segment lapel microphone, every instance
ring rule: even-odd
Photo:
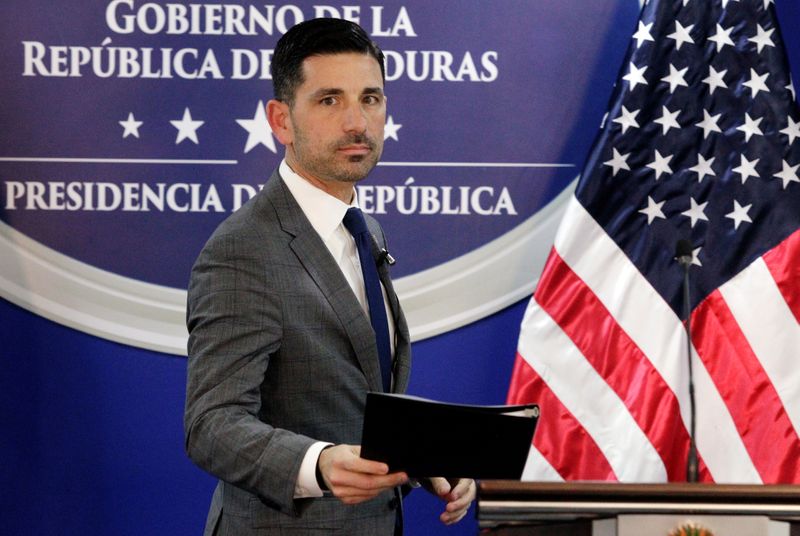
[[[378,253],[376,261],[376,266],[380,266],[381,264],[386,263],[390,266],[392,266],[397,262],[391,255],[386,248],[381,248]],[[378,241],[375,235],[373,233],[372,237],[374,245],[377,246]]]
[[[385,261],[389,266],[393,266],[396,262],[396,261],[390,254],[386,248],[381,248],[378,258],[378,263],[379,265]]]

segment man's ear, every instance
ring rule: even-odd
[[[293,128],[289,111],[289,106],[284,102],[273,99],[267,102],[266,109],[267,117],[271,130],[280,143],[285,146],[292,144],[294,135]]]

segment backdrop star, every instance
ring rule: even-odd
[[[178,131],[176,141],[176,145],[181,143],[183,140],[188,139],[194,143],[199,145],[199,141],[197,135],[197,129],[204,124],[204,121],[194,120],[188,107],[186,107],[183,116],[181,120],[171,120],[170,122]]]
[[[119,123],[124,129],[123,135],[123,139],[131,135],[139,139],[139,127],[143,125],[143,121],[137,121],[134,117],[133,113],[131,111],[125,121],[119,121]]]
[[[249,133],[243,153],[247,153],[258,145],[263,145],[273,153],[277,154],[277,150],[267,118],[266,111],[263,101],[258,101],[255,113],[252,119],[237,119],[236,122]]]
[[[403,125],[398,123],[395,123],[391,114],[388,118],[384,128],[384,140],[391,138],[395,140],[395,141],[399,141],[398,132]]]

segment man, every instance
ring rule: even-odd
[[[209,513],[205,534],[309,534],[324,529],[325,533],[387,535],[399,531],[400,486],[409,481],[405,473],[389,473],[385,464],[360,458],[360,437],[367,390],[404,392],[410,371],[410,344],[407,326],[380,250],[386,247],[383,232],[375,220],[367,217],[374,263],[378,263],[380,304],[386,313],[383,327],[389,335],[383,371],[370,313],[369,300],[363,255],[358,255],[354,240],[342,222],[357,204],[354,183],[366,177],[381,156],[386,109],[383,54],[358,25],[338,19],[315,19],[295,26],[279,40],[273,57],[272,72],[275,96],[266,107],[273,134],[285,147],[285,158],[261,192],[217,228],[194,264],[189,289],[187,322],[190,334],[185,428],[187,453],[200,466],[220,479]],[[431,479],[427,487],[447,501],[440,520],[449,524],[462,519],[475,495],[474,481]]]

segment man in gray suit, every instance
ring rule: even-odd
[[[344,534],[387,535],[400,532],[400,487],[409,481],[405,473],[389,473],[387,465],[359,457],[366,391],[381,391],[388,384],[394,393],[406,390],[410,368],[410,343],[407,326],[385,263],[385,237],[376,220],[366,216],[386,312],[392,363],[384,381],[360,263],[354,240],[341,222],[357,203],[354,184],[367,176],[381,156],[386,111],[383,54],[358,25],[338,19],[315,19],[295,26],[281,38],[274,52],[272,70],[275,98],[267,104],[267,115],[274,135],[285,147],[285,158],[260,193],[218,227],[193,266],[189,288],[187,323],[190,334],[185,424],[187,452],[195,463],[219,478],[206,525],[206,534]],[[463,518],[476,493],[474,481],[433,478],[425,486],[447,502],[440,519],[449,525]]]

